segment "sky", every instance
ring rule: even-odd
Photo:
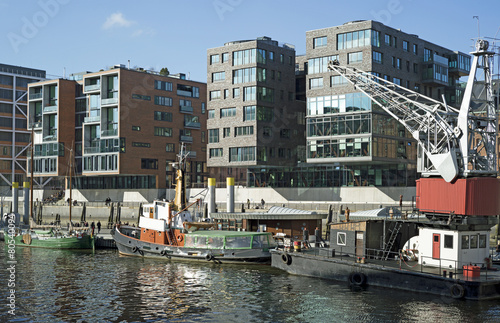
[[[46,70],[50,79],[84,71],[94,72],[119,64],[134,67],[158,70],[166,66],[172,74],[184,72],[189,79],[202,82],[207,82],[207,49],[223,46],[225,42],[268,36],[277,41],[295,45],[297,55],[305,54],[305,35],[307,31],[340,25],[352,20],[374,20],[450,49],[469,53],[472,49],[473,39],[479,35],[483,37],[500,38],[499,0],[480,0],[480,6],[469,0],[441,1],[419,0],[362,0],[358,1],[316,0],[301,1],[289,0],[132,0],[86,0],[0,0],[0,63]]]

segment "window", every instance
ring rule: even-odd
[[[344,85],[348,83],[346,79],[342,76],[341,75],[331,76],[331,86],[337,86]]]
[[[329,61],[333,61],[338,60],[338,55],[331,55],[333,56],[328,56],[309,59],[308,62],[308,74],[312,74],[323,73],[328,72],[328,65]]]
[[[401,85],[401,79],[399,78],[394,77],[393,79],[393,83],[398,84],[396,85]]]
[[[269,58],[270,61],[274,61],[274,52],[272,51],[270,51],[268,52]]]
[[[486,235],[482,234],[480,234],[479,237],[479,248],[486,248]]]
[[[348,54],[348,64],[357,63],[363,62],[362,61],[362,52],[353,52]]]
[[[401,69],[401,60],[402,59],[398,58],[396,60],[396,67],[397,69]]]
[[[201,113],[204,114],[205,114],[206,110],[206,106],[205,102],[202,102],[201,105]]]
[[[282,54],[280,54],[280,63],[283,64],[284,64],[284,55]]]
[[[371,30],[367,29],[363,30],[345,33],[339,34],[337,36],[337,50],[356,48],[361,47],[368,46],[372,43],[371,36]]]
[[[154,127],[154,134],[155,136],[159,136],[172,137],[172,128],[162,127]]]
[[[175,145],[172,143],[167,143],[166,146],[166,152],[174,152],[175,150]]]
[[[238,98],[240,95],[240,88],[233,88],[233,98]]]
[[[211,55],[210,58],[210,64],[214,64],[219,63],[219,54],[215,54],[217,55]]]
[[[221,92],[220,90],[216,90],[214,91],[210,91],[209,94],[209,98],[212,102],[212,100],[220,99],[221,97]]]
[[[229,53],[223,53],[222,56],[222,63],[228,62],[229,58]]]
[[[318,88],[322,88],[323,86],[323,78],[313,78],[309,79],[309,88],[311,89]]]
[[[272,129],[269,127],[264,127],[263,130],[263,137],[271,137],[272,135]]]
[[[424,62],[426,62],[432,60],[432,51],[430,49],[424,48]]]
[[[244,109],[244,113],[243,118],[244,121],[248,121],[255,120],[256,116],[256,106],[246,106],[242,109]]]
[[[226,99],[230,98],[230,94],[229,89],[224,89],[224,99]]]
[[[219,129],[210,129],[208,130],[209,136],[209,143],[218,143],[219,141]]]
[[[215,157],[222,157],[223,155],[223,148],[210,148],[209,151],[209,156],[210,158]]]
[[[266,50],[262,49],[257,49],[256,56],[257,63],[267,64],[266,63]]]
[[[337,232],[337,245],[347,246],[346,245],[346,233],[342,232]]]
[[[225,80],[225,73],[223,70],[222,72],[218,72],[212,73],[212,82],[216,82]]]
[[[223,138],[231,137],[230,136],[230,127],[226,127],[228,128],[223,128]]]
[[[158,80],[155,80],[155,89],[160,90],[168,91],[172,91],[172,84],[171,82],[167,82]]]
[[[233,70],[233,84],[246,83],[251,82],[255,82],[256,80],[256,74],[257,68],[255,67],[251,67],[253,68],[247,68],[243,69]],[[258,69],[262,70],[261,68]]]
[[[444,235],[444,248],[451,249],[453,249],[453,236],[451,235]]]
[[[257,87],[257,99],[260,100],[267,102],[273,103],[274,101],[274,89],[265,87],[259,87],[261,86]]]
[[[371,30],[372,36],[371,38],[372,42],[372,46],[379,47],[380,47],[380,33],[379,31]]]
[[[254,86],[250,87],[244,87],[243,90],[244,90],[243,97],[243,101],[255,101],[256,99],[256,87]]]
[[[232,108],[224,108],[220,110],[220,117],[222,118],[227,117],[231,117],[236,116],[236,108],[234,107],[230,107]]]
[[[134,147],[149,148],[151,147],[151,144],[150,143],[136,142],[132,142],[132,146]]]
[[[375,62],[381,64],[382,64],[383,60],[383,54],[379,52],[375,51],[372,52],[372,56],[373,62]]]
[[[208,119],[214,119],[215,117],[215,110],[208,110]]]
[[[153,102],[157,105],[166,106],[172,106],[173,102],[172,98],[160,96],[155,96],[155,102]]]
[[[182,96],[192,97],[195,98],[199,98],[199,87],[191,86],[189,85],[177,84],[177,95]]]
[[[234,148],[229,148],[229,161],[232,162],[253,161],[255,160],[255,147],[236,147]]]
[[[172,113],[168,112],[164,112],[156,111],[154,113],[154,120],[165,121],[173,122],[172,121],[173,117]]]
[[[237,51],[233,52],[233,66],[243,65],[248,64],[255,63],[256,61],[256,49],[247,49],[249,50],[245,50]]]
[[[414,73],[418,73],[418,65],[419,64],[415,63],[413,65],[413,71]]]
[[[148,96],[136,94],[132,94],[132,99],[137,99],[150,101],[151,100],[151,96]]]
[[[254,135],[253,134],[253,126],[244,126],[242,127],[235,127],[235,137],[240,136]]]
[[[417,44],[413,44],[413,52],[416,56],[418,53],[418,45]]]
[[[145,158],[141,159],[141,169],[158,169],[158,160],[156,159],[143,159]]]
[[[469,236],[467,235],[463,235],[462,238],[461,249],[469,249]]]
[[[477,249],[478,247],[478,235],[470,235],[470,248],[473,249]]]
[[[325,36],[321,37],[318,37],[313,39],[313,48],[319,48],[327,46],[327,37]]]
[[[135,131],[140,131],[141,129],[141,127],[139,126],[132,126],[132,130]]]
[[[389,36],[391,35],[385,34],[385,45],[390,46],[391,44],[391,38],[393,37]]]
[[[403,39],[403,50],[407,52],[408,52],[409,49],[409,45],[408,41],[404,41]]]

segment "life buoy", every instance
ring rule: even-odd
[[[183,237],[180,233],[177,237],[177,241],[180,242],[182,242],[183,238]]]
[[[135,246],[132,248],[132,252],[135,253],[139,250],[137,246]]]
[[[362,273],[358,272],[354,272],[349,275],[349,283],[356,286],[364,286],[366,283],[366,275]]]
[[[211,254],[207,254],[205,257],[205,260],[210,261],[214,258],[213,257]]]
[[[463,286],[458,284],[453,284],[450,288],[450,293],[452,298],[459,299],[463,298],[465,294],[465,290]]]
[[[282,261],[287,265],[290,265],[292,263],[292,259],[290,255],[286,253],[283,253],[281,256]]]

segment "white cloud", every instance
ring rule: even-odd
[[[109,29],[115,27],[127,27],[133,24],[134,24],[134,22],[130,20],[125,19],[122,13],[121,12],[117,12],[110,15],[102,26],[103,29]]]
[[[156,32],[154,29],[150,28],[151,29],[139,29],[135,31],[131,34],[131,37],[148,36],[153,36],[157,33]]]

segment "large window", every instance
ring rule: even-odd
[[[348,84],[348,82],[343,76],[339,75],[334,75],[336,76],[331,76],[331,84],[332,86],[336,86]]]
[[[256,80],[256,72],[257,68],[253,67],[251,68],[247,68],[235,70],[233,72],[233,84],[246,83],[251,82],[255,82]]]
[[[154,119],[156,120],[163,121],[167,121],[172,122],[173,117],[172,113],[168,112],[155,111],[154,114]]]
[[[257,87],[257,99],[260,100],[271,103],[274,102],[274,89],[265,87]]]
[[[210,91],[209,94],[209,99],[212,100],[216,100],[221,98],[221,92],[220,90],[216,90],[214,91]]]
[[[248,121],[255,120],[256,112],[256,106],[245,106],[244,109],[244,114],[243,119],[244,121]]]
[[[356,48],[361,47],[368,46],[372,43],[371,34],[371,30],[367,29],[366,30],[354,31],[355,32],[342,33],[337,35],[337,50]]]
[[[219,72],[212,73],[212,82],[216,82],[225,80],[225,72],[223,71]]]
[[[158,80],[155,80],[155,89],[160,90],[168,91],[172,91],[172,84],[171,82],[167,82]]]
[[[222,118],[227,117],[231,117],[236,116],[236,108],[234,107],[230,107],[232,108],[222,108],[220,111],[220,117]]]
[[[155,96],[155,102],[153,102],[157,105],[168,106],[172,106],[173,102],[172,98],[160,96]]]
[[[243,65],[248,64],[255,63],[256,61],[256,49],[247,49],[249,50],[245,50],[237,51],[233,52],[233,66]]]
[[[209,134],[209,143],[218,143],[219,141],[219,129],[210,129],[208,130]]]
[[[325,36],[321,36],[323,37],[318,37],[313,39],[313,48],[317,48],[326,47],[327,45],[327,37]]]
[[[370,111],[372,106],[370,98],[362,93],[346,93],[348,94],[316,97],[307,97],[307,115],[317,115],[358,111]]]
[[[229,148],[229,161],[232,162],[253,161],[255,161],[255,147],[236,147],[234,148]]]
[[[177,95],[182,96],[192,97],[195,98],[199,98],[199,87],[192,86],[188,85],[181,84],[177,84]]]
[[[383,63],[383,54],[379,52],[375,51],[373,51],[372,54],[373,62],[375,62],[381,64]]]
[[[235,127],[235,137],[238,136],[244,136],[253,135],[253,126],[244,126],[242,127]]]
[[[254,86],[250,87],[244,87],[243,90],[243,101],[255,101],[256,99],[256,87]]]
[[[363,54],[362,52],[353,52],[348,54],[348,64],[357,63],[358,63],[362,62]]]
[[[409,45],[408,41],[403,40],[402,44],[403,46],[403,50],[408,52],[409,50]]]
[[[158,160],[156,159],[147,159],[143,158],[142,160],[141,158],[141,169],[158,169]]]
[[[453,249],[453,235],[444,235],[444,248],[451,249]]]
[[[323,79],[322,77],[320,78],[313,78],[309,79],[309,87],[310,89],[321,88],[323,87]]]
[[[216,55],[211,55],[210,58],[210,64],[214,64],[219,63],[220,59],[220,58],[219,54],[214,54]]]
[[[309,59],[308,62],[308,74],[312,74],[323,73],[328,72],[328,62],[331,61],[338,60],[338,55],[331,55],[333,56],[328,56]]]
[[[159,136],[172,137],[172,128],[162,127],[154,127],[154,134],[155,136]]]
[[[209,156],[210,158],[215,157],[222,157],[223,155],[223,148],[210,148],[209,151]]]

